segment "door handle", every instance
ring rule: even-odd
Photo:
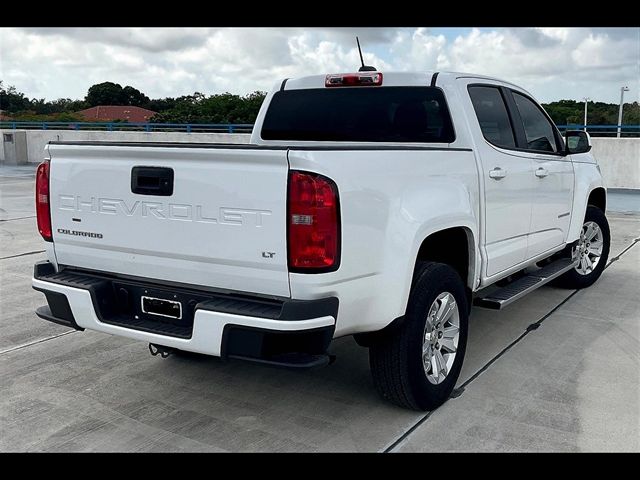
[[[155,167],[133,166],[131,176],[131,192],[135,194],[145,195],[170,196],[173,194],[174,182],[174,173],[173,169],[166,167]]]
[[[495,167],[494,169],[489,172],[489,177],[496,180],[500,180],[506,176],[507,175],[507,171],[499,167]]]
[[[543,178],[547,176],[548,176],[549,173],[547,169],[540,167],[535,171],[535,175],[539,178]]]

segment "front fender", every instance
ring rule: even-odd
[[[567,243],[571,243],[579,238],[585,216],[589,196],[592,191],[597,188],[604,188],[604,183],[598,165],[593,163],[574,162],[575,182],[573,207],[571,220],[569,230],[567,237]]]

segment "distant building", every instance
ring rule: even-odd
[[[86,121],[99,122],[126,121],[132,123],[144,123],[149,121],[151,117],[157,113],[150,110],[135,106],[96,106],[75,113]]]

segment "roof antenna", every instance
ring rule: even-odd
[[[365,71],[377,71],[375,67],[366,65],[364,63],[363,56],[358,37],[356,35],[356,39],[359,53],[361,62],[361,66],[358,71],[362,72]]]

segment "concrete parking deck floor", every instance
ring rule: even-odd
[[[469,344],[457,396],[427,415],[397,408],[379,400],[370,378],[367,353],[350,338],[338,339],[331,348],[338,362],[323,369],[301,373],[239,362],[222,363],[217,359],[199,356],[150,357],[145,343],[89,331],[77,332],[38,319],[32,311],[44,303],[44,297],[30,288],[32,264],[44,258],[33,215],[33,168],[1,169],[0,174],[0,423],[0,451],[579,451],[640,451],[640,244],[640,204],[626,193],[621,211],[633,214],[608,213],[612,231],[612,262],[595,286],[579,292],[544,287],[499,313],[475,308],[471,316]],[[608,203],[616,210],[615,194]],[[542,319],[537,330],[529,327]]]

